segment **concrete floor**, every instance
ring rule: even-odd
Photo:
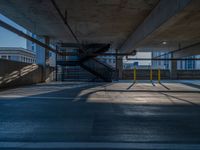
[[[81,148],[83,147],[92,148],[96,147],[101,148],[117,148],[153,149],[200,149],[200,81],[183,81],[163,82],[163,84],[143,82],[134,84],[127,82],[105,83],[98,83],[70,82],[42,84],[17,88],[0,92],[0,149],[23,148],[36,148],[40,147],[47,148]]]

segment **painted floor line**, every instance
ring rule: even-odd
[[[122,149],[158,149],[162,150],[166,149],[181,150],[191,150],[189,149],[195,150],[199,150],[200,148],[200,144],[165,144],[147,143],[99,143],[81,142],[39,142],[28,142],[30,143],[22,142],[0,142],[0,148],[32,148],[36,149],[47,148],[53,149],[54,148],[68,148],[66,149],[74,148],[83,149],[88,148],[86,149],[103,148]]]

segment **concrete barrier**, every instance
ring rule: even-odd
[[[196,80],[200,79],[200,70],[178,70],[177,73],[177,78],[180,80],[190,80],[188,79],[192,80],[190,79]]]
[[[137,80],[150,80],[150,69],[137,69],[137,74],[136,76]],[[123,74],[122,76],[123,80],[133,80],[134,76],[134,70],[132,69],[128,69],[130,70],[123,70]],[[161,78],[161,80],[165,79],[169,79],[170,75],[170,74],[169,70],[160,70]],[[153,69],[152,72],[152,80],[157,80],[158,78],[158,70]]]
[[[177,70],[177,79],[182,80],[191,80],[200,79],[200,70]],[[150,80],[150,69],[137,69],[137,80]],[[134,78],[134,70],[132,69],[128,69],[130,70],[123,70],[123,74],[122,76],[123,80],[133,80]],[[160,80],[170,80],[170,70],[160,70]],[[159,76],[158,78],[158,71],[157,69],[153,69],[152,72],[152,79],[154,80],[158,80]]]
[[[19,62],[4,60],[0,59],[0,88],[4,88],[13,87],[24,85],[28,85],[42,82],[43,71],[43,67],[36,64],[31,64]],[[45,70],[50,74],[46,80],[46,81],[50,81],[54,79],[54,69],[49,67]]]

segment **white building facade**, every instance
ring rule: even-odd
[[[36,54],[28,50],[23,48],[13,47],[0,47],[0,59],[4,59],[14,61],[16,61],[28,63],[36,63]]]
[[[200,61],[198,60],[178,60],[177,63],[177,69],[180,70],[200,70]],[[170,69],[171,67],[171,61],[169,60],[164,60],[158,61],[154,60],[156,61],[152,61],[152,67],[156,69],[158,68],[163,69]],[[162,55],[166,53],[165,52],[152,52],[152,58],[159,56],[162,56],[158,58],[166,59],[170,59],[171,57],[171,55],[170,54],[166,55]],[[200,55],[196,55],[194,56],[187,57],[184,59],[200,59]]]

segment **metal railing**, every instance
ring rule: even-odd
[[[109,66],[108,66],[105,64],[93,58],[91,59],[90,59],[86,61],[84,61],[81,65],[83,68],[94,74],[105,81],[110,82],[111,82],[115,74],[115,70]]]

